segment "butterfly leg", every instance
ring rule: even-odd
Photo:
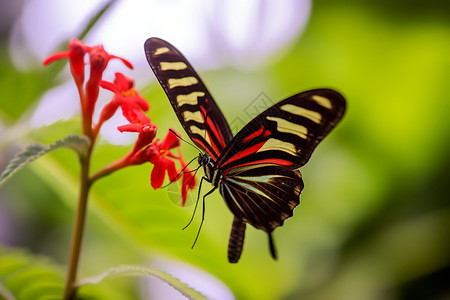
[[[195,245],[198,239],[202,226],[204,222],[205,212],[205,198],[213,192],[216,188],[217,187],[214,187],[203,196],[202,205],[203,205],[202,216],[201,222],[199,228],[194,242],[191,248],[193,248]],[[201,179],[205,178],[207,177],[204,177]]]
[[[274,259],[277,259],[276,249],[275,248],[274,243],[271,232],[269,233],[268,234],[269,242],[269,246],[271,254]]]
[[[245,222],[235,217],[234,218],[231,230],[228,247],[228,259],[230,263],[237,263],[242,253],[245,234],[246,226]]]
[[[187,228],[191,223],[192,222],[196,212],[198,205],[198,204],[200,197],[201,189],[203,180],[207,180],[207,177],[203,176],[201,179],[199,186],[197,199],[196,202],[193,213],[191,217],[191,218],[188,223],[183,229],[183,230]]]

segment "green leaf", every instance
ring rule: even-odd
[[[70,135],[53,143],[47,146],[43,145],[36,144],[30,145],[23,151],[17,154],[9,163],[4,171],[0,176],[0,186],[15,173],[23,167],[40,157],[50,152],[64,147],[69,148],[73,150],[81,157],[85,155],[90,143],[89,139],[87,137],[80,135]]]
[[[22,249],[5,247],[0,245],[0,299],[11,300],[27,300],[60,299],[63,292],[64,284],[64,276],[62,268],[52,262],[46,257],[34,255]]]
[[[132,265],[123,265],[111,268],[100,274],[90,277],[84,279],[80,281],[77,285],[79,287],[86,285],[95,285],[101,283],[103,280],[108,279],[125,276],[152,276],[157,278],[166,283],[172,287],[183,295],[189,299],[206,299],[206,297],[199,292],[169,274],[159,270],[153,269],[147,267]]]

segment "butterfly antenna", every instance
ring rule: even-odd
[[[200,167],[200,166],[195,169],[191,171],[185,172],[183,171],[198,157],[194,157],[189,163],[184,166],[180,171],[170,182],[160,188],[165,188],[177,180],[178,180],[182,173],[190,173],[190,172],[198,170]]]
[[[177,134],[174,130],[170,129],[168,130],[170,131],[175,135],[181,140],[195,148],[201,153],[204,152],[200,149],[195,145],[187,141]]]

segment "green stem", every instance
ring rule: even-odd
[[[104,167],[96,172],[90,177],[90,181],[93,182],[112,173],[129,165],[130,165],[128,161],[130,154],[131,153],[128,154],[122,158]]]
[[[74,288],[77,277],[78,263],[79,265],[82,242],[85,224],[88,201],[89,190],[92,183],[89,179],[90,160],[92,151],[92,143],[91,146],[86,157],[80,157],[80,187],[79,196],[74,225],[71,244],[68,268],[63,300],[75,299],[76,288]]]

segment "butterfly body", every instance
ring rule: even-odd
[[[302,176],[299,170],[309,159],[315,147],[341,119],[345,110],[345,100],[338,92],[328,89],[316,89],[297,94],[281,101],[265,110],[246,125],[234,137],[225,118],[198,75],[186,59],[174,46],[163,40],[156,38],[150,38],[144,43],[148,62],[167,95],[181,124],[194,143],[205,152],[200,154],[198,160],[205,173],[203,179],[212,184],[213,188],[205,196],[218,188],[226,204],[234,216],[228,248],[228,258],[230,262],[237,262],[241,254],[247,223],[268,233],[271,255],[276,257],[272,234],[273,230],[283,224],[285,220],[293,215],[293,210],[298,204],[303,185]]]
[[[220,171],[217,168],[215,163],[208,154],[200,153],[199,152],[198,161],[199,165],[203,167],[205,175],[205,179],[210,183],[216,188],[218,187],[220,179],[221,179],[222,175]]]

